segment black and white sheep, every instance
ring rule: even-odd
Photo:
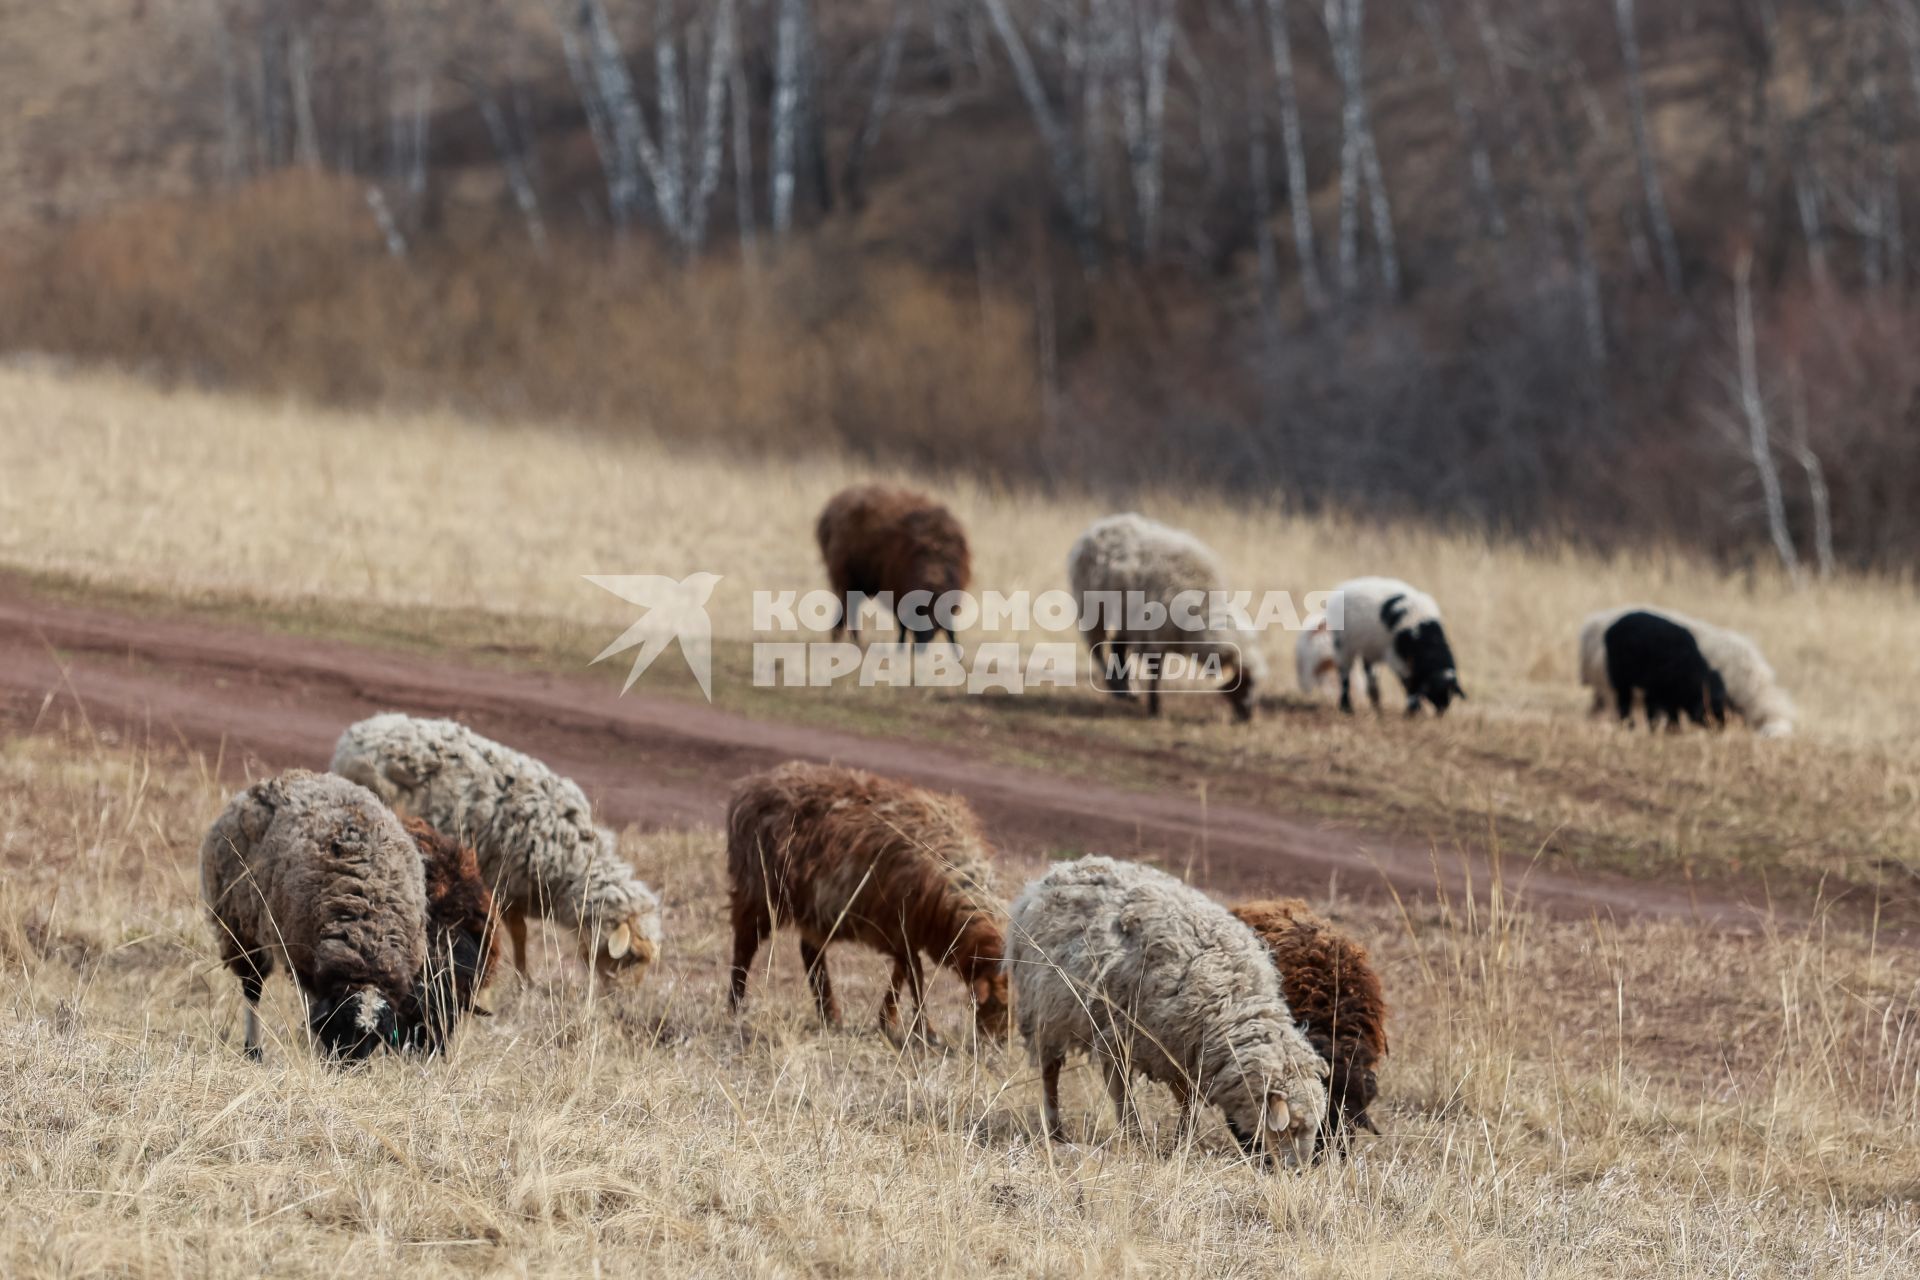
[[[1762,738],[1791,736],[1797,715],[1792,699],[1780,685],[1774,671],[1754,641],[1743,634],[1672,610],[1649,605],[1630,605],[1599,611],[1584,619],[1579,634],[1579,666],[1582,683],[1593,692],[1592,710],[1597,715],[1616,705],[1616,695],[1607,670],[1606,631],[1627,613],[1646,613],[1683,627],[1691,634],[1703,658],[1719,677],[1726,691],[1726,705]]]
[[[1404,685],[1407,715],[1416,714],[1423,698],[1442,716],[1454,698],[1467,698],[1458,678],[1456,664],[1434,598],[1402,581],[1383,577],[1361,577],[1339,584],[1334,593],[1342,624],[1332,632],[1342,711],[1351,713],[1350,674],[1356,660],[1362,666],[1371,703],[1378,711],[1381,699],[1374,665],[1385,662]]]
[[[416,718],[390,712],[351,725],[340,738],[331,763],[333,771],[368,787],[397,810],[419,818],[474,849],[512,943],[516,967],[525,974],[527,915],[551,919],[577,933],[583,957],[604,972],[627,970],[642,973],[658,957],[663,920],[659,899],[619,854],[615,834],[593,824],[590,806],[579,787],[535,759],[482,736],[453,720]]]
[[[1085,1050],[1101,1068],[1123,1129],[1137,1127],[1130,1082],[1136,1072],[1169,1086],[1181,1103],[1181,1130],[1188,1132],[1200,1105],[1218,1106],[1241,1148],[1301,1161],[1309,1156],[1328,1107],[1328,1066],[1294,1023],[1265,947],[1247,927],[1202,893],[1152,867],[1093,856],[1055,866],[1027,886],[1011,909],[1006,962],[1020,1031],[1043,1078],[1045,1129],[1060,1138],[1059,1073],[1068,1053]]]
[[[236,795],[209,830],[201,848],[201,886],[224,964],[240,979],[247,1004],[245,1042],[248,1057],[260,1057],[259,999],[264,981],[280,965],[291,973],[305,997],[309,1023],[317,1044],[334,1057],[365,1058],[383,1046],[398,1049],[417,1021],[412,1007],[427,957],[427,903],[421,856],[396,815],[367,789],[339,777],[297,770],[257,783]]]
[[[1677,623],[1648,612],[1636,611],[1623,614],[1607,628],[1603,638],[1608,682],[1614,692],[1621,721],[1630,720],[1636,694],[1643,700],[1649,728],[1657,728],[1663,719],[1670,728],[1677,727],[1681,715],[1704,727],[1710,716],[1715,725],[1725,725],[1726,687],[1704,657],[1692,632]]]
[[[1148,714],[1158,715],[1162,667],[1168,655],[1182,655],[1201,665],[1217,665],[1229,678],[1221,687],[1239,721],[1251,719],[1256,687],[1267,679],[1267,665],[1255,633],[1218,625],[1210,607],[1212,595],[1225,592],[1225,574],[1215,554],[1194,536],[1132,512],[1102,518],[1086,528],[1071,548],[1067,568],[1083,637],[1092,654],[1094,684],[1125,698],[1133,696],[1126,673],[1119,671],[1117,684],[1109,680],[1108,658],[1118,665],[1132,659],[1147,667]],[[1158,625],[1133,626],[1136,605],[1165,613]],[[1098,607],[1103,599],[1118,604],[1120,618]]]

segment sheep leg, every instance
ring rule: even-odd
[[[1064,1143],[1066,1139],[1062,1123],[1059,1096],[1059,1079],[1065,1055],[1055,1053],[1042,1062],[1043,1106],[1043,1123],[1048,1141]]]
[[[262,980],[258,973],[241,975],[242,988],[246,1003],[244,1018],[244,1055],[251,1060],[258,1061],[262,1059],[261,1038],[261,1028],[257,1010],[262,988]]]
[[[515,969],[524,977],[528,975],[527,952],[527,924],[524,910],[516,908],[508,911],[502,919],[513,951]]]
[[[1339,707],[1342,713],[1352,715],[1354,711],[1350,690],[1350,665],[1342,664],[1338,669],[1340,698]]]
[[[729,1006],[731,1010],[737,1010],[745,998],[750,968],[766,930],[759,919],[750,916],[736,917],[733,958],[730,980]]]
[[[1113,1057],[1101,1055],[1101,1069],[1116,1112],[1117,1121],[1120,1131],[1127,1135],[1137,1135],[1142,1129],[1130,1086],[1130,1073],[1123,1062]]]
[[[1157,667],[1149,677],[1147,707],[1149,717],[1157,717],[1160,713],[1160,674]]]
[[[1171,1085],[1178,1107],[1175,1137],[1177,1143],[1184,1144],[1192,1138],[1197,1123],[1200,1095],[1191,1087],[1187,1079],[1181,1077]]]
[[[799,943],[802,961],[822,1019],[831,1027],[838,1027],[840,1023],[840,1014],[832,988],[829,972],[824,961],[824,947],[803,937]]]
[[[930,1044],[939,1044],[939,1037],[924,1022],[924,972],[917,953],[910,951],[896,957],[889,990],[883,998],[881,1010],[882,1031],[896,1044],[903,1044],[906,1040],[917,1036],[925,1039]],[[902,988],[911,985],[913,1011],[903,1033],[900,1026],[899,1012]]]
[[[1378,678],[1374,664],[1370,662],[1363,662],[1363,667],[1369,699],[1372,706],[1377,714],[1381,709],[1381,697]]]

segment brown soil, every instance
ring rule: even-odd
[[[1126,789],[983,760],[951,747],[763,720],[678,699],[616,693],[602,677],[484,667],[260,630],[48,600],[0,574],[0,718],[28,731],[83,714],[88,724],[204,752],[233,778],[295,766],[324,768],[344,726],[382,709],[452,717],[542,758],[581,783],[607,820],[650,828],[722,825],[729,788],[741,776],[791,758],[827,760],[873,769],[967,796],[1002,849],[1023,861],[1088,850],[1149,857],[1225,894],[1342,892],[1364,896],[1487,893],[1494,871],[1481,851],[1448,848],[1262,807],[1203,801],[1186,791]],[[1684,917],[1731,927],[1759,919],[1762,890],[1703,895],[1680,886],[1535,868],[1508,868],[1505,896],[1560,916]]]

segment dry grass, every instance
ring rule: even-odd
[[[664,963],[642,989],[592,990],[558,938],[549,937],[532,987],[502,979],[496,1018],[469,1025],[450,1060],[338,1071],[315,1062],[293,1030],[256,1067],[237,1054],[238,992],[216,965],[196,900],[194,850],[222,800],[204,762],[75,736],[13,740],[0,749],[0,1048],[11,1065],[0,1091],[1,1269],[11,1274],[312,1274],[375,1270],[631,1273],[664,1265],[679,1274],[893,1274],[1728,1275],[1903,1275],[1920,1265],[1920,998],[1907,963],[1848,935],[1717,937],[1678,927],[1576,927],[1446,908],[1329,908],[1375,946],[1396,1011],[1378,1116],[1385,1131],[1346,1164],[1269,1177],[1236,1163],[1226,1132],[1210,1121],[1191,1150],[1172,1146],[1170,1104],[1158,1098],[1158,1135],[1142,1146],[1115,1140],[1098,1084],[1079,1071],[1067,1100],[1078,1144],[1052,1153],[1034,1139],[1038,1087],[1018,1053],[902,1058],[865,1028],[830,1035],[814,1026],[790,940],[779,937],[742,1023],[724,1014],[723,858],[717,832],[628,837],[628,851],[668,897],[671,931]],[[876,1003],[883,963],[849,950],[835,961],[853,1018]],[[298,1028],[290,986],[270,985],[268,1027]],[[941,978],[937,1020],[963,1025],[957,983]]]
[[[1168,724],[1152,725],[1080,693],[1015,702],[888,690],[780,693],[750,689],[744,646],[723,646],[717,697],[737,710],[887,731],[960,737],[994,754],[1052,769],[1118,771],[1444,840],[1480,841],[1490,818],[1517,844],[1582,863],[1674,874],[1790,870],[1796,897],[1821,876],[1909,893],[1920,854],[1920,797],[1909,728],[1920,715],[1920,602],[1908,585],[1853,577],[1797,591],[1766,575],[1733,580],[1684,555],[1599,556],[1408,528],[1354,525],[1173,494],[1139,494],[1140,508],[1196,530],[1222,552],[1238,585],[1308,591],[1362,570],[1402,573],[1443,600],[1472,701],[1441,724],[1353,723],[1285,698],[1252,731],[1228,732],[1215,699],[1171,699]],[[449,647],[510,638],[563,669],[578,669],[630,620],[627,605],[580,579],[592,572],[724,573],[714,620],[721,637],[748,638],[751,589],[823,586],[810,526],[826,496],[872,470],[833,456],[787,459],[429,415],[344,415],[283,403],[156,390],[128,380],[20,368],[0,372],[0,564],[244,612],[298,611],[300,625]],[[1587,610],[1635,598],[1674,604],[1758,636],[1802,709],[1802,736],[1788,744],[1692,735],[1657,742],[1589,722],[1574,676],[1574,631]],[[1042,498],[964,478],[899,476],[942,493],[972,529],[978,586],[1034,592],[1064,586],[1064,552],[1080,528],[1113,504],[1069,493]],[[1291,684],[1290,634],[1268,635],[1277,685]],[[671,671],[658,671],[641,687],[674,690]]]

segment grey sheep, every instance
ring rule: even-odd
[[[350,725],[338,741],[331,765],[334,772],[366,786],[401,813],[419,818],[474,849],[513,947],[516,968],[526,973],[526,919],[529,914],[553,920],[577,933],[583,958],[607,974],[623,969],[640,975],[658,957],[662,931],[660,900],[621,857],[612,831],[594,826],[590,806],[578,785],[529,756],[484,737],[458,722],[388,713]]]
[[[1045,1124],[1050,1137],[1061,1137],[1058,1077],[1067,1054],[1085,1049],[1101,1069],[1123,1130],[1138,1127],[1130,1086],[1135,1072],[1169,1086],[1181,1103],[1181,1133],[1189,1132],[1200,1105],[1218,1106],[1241,1148],[1298,1163],[1309,1157],[1328,1108],[1328,1066],[1294,1023],[1267,951],[1252,931],[1205,895],[1151,866],[1092,856],[1055,866],[1027,886],[1011,909],[1006,963],[1019,1027],[1043,1079]]]
[[[210,829],[201,848],[201,884],[224,964],[239,977],[247,1004],[245,1043],[249,1058],[261,1056],[257,1004],[263,983],[279,965],[290,971],[304,995],[315,1041],[330,1055],[364,1059],[384,1046],[398,1049],[413,1020],[414,993],[427,958],[427,907],[421,856],[397,817],[368,790],[338,777],[296,770],[255,784],[236,795]]]

